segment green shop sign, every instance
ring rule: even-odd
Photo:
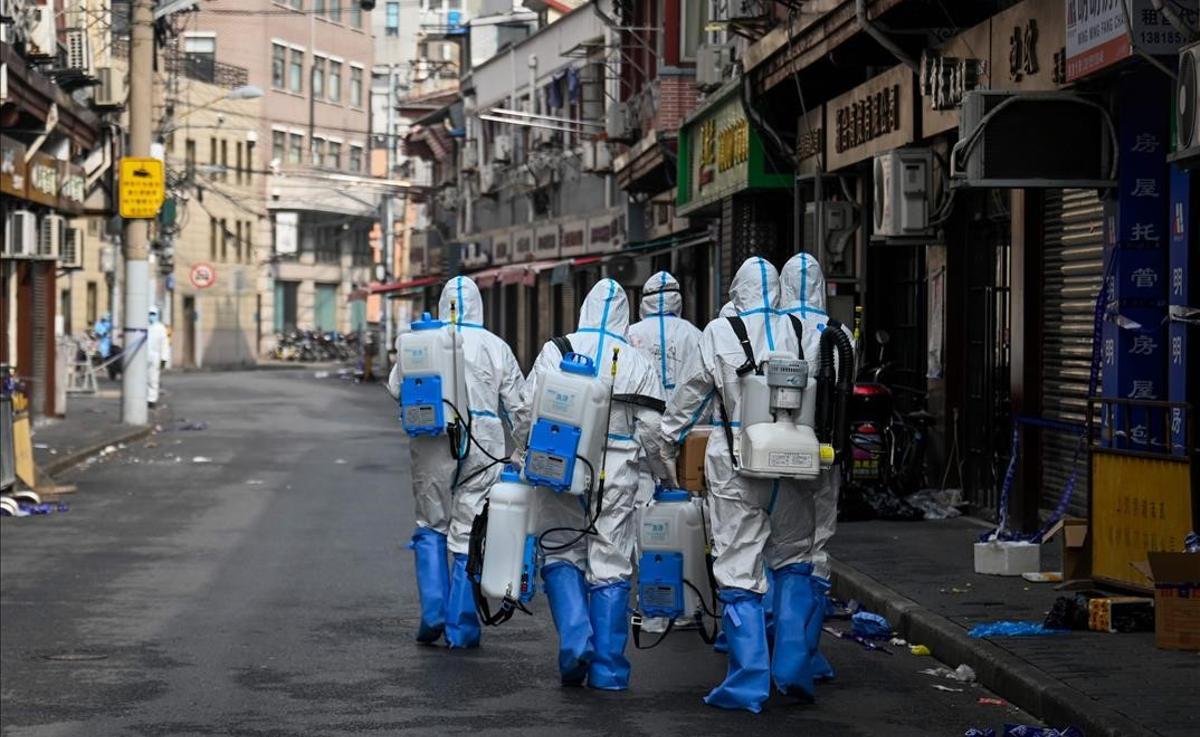
[[[769,170],[762,139],[749,122],[739,94],[740,81],[735,81],[713,95],[711,103],[686,120],[680,133],[677,167],[677,214],[682,215],[693,213],[736,193],[748,190],[783,189],[792,187],[792,175]]]

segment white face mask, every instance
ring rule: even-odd
[[[151,313],[149,316],[149,321],[151,324],[159,322],[159,317],[157,313]]]

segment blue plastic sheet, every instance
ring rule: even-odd
[[[1005,620],[985,623],[976,625],[969,630],[968,635],[973,638],[1010,637],[1043,636],[1063,633],[1068,630],[1047,629],[1041,622]]]
[[[892,629],[889,622],[883,616],[866,611],[859,611],[852,616],[852,635],[866,639],[891,639]]]

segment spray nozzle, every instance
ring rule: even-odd
[[[619,355],[620,349],[614,346],[611,367],[611,376],[615,379],[617,372],[618,359]]]

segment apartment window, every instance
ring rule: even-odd
[[[280,44],[272,44],[272,86],[279,89],[284,89],[286,82],[287,48]]]
[[[293,9],[302,10],[304,7],[303,0],[289,0],[290,5]]]
[[[290,136],[290,142],[288,156],[288,164],[298,165],[302,163],[303,149],[303,134],[292,133]]]
[[[388,36],[397,37],[399,33],[400,3],[393,0],[386,3],[385,12],[385,34]]]
[[[359,108],[362,106],[363,96],[363,68],[351,66],[350,79],[349,102],[352,107]]]
[[[362,9],[358,2],[352,0],[350,3],[350,18],[352,27],[356,29],[361,29],[363,20]]]
[[[681,0],[680,59],[686,61],[695,61],[699,45],[703,42],[709,14],[709,0]]]
[[[210,216],[210,260],[216,260],[218,253],[218,221],[214,218]]]
[[[184,48],[185,76],[192,79],[212,83],[215,79],[215,61],[216,35],[193,35],[189,34],[184,36]]]
[[[314,56],[311,69],[312,77],[312,93],[315,99],[321,99],[324,97],[326,58],[319,56]]]
[[[289,72],[289,91],[299,94],[303,92],[303,67],[304,51],[293,48],[290,49]]]
[[[236,144],[236,153],[235,179],[238,184],[241,184],[243,180],[244,160],[244,150],[243,143],[239,141]]]
[[[220,252],[220,260],[224,262],[228,260],[228,238],[229,232],[227,228],[227,221],[223,217],[219,222]]]
[[[253,263],[254,259],[254,250],[252,234],[252,221],[245,221],[243,227],[245,250],[245,259],[246,263]]]
[[[342,62],[330,60],[329,64],[328,79],[328,99],[333,102],[340,102],[341,94],[341,86]]]
[[[215,137],[210,137],[210,161],[209,163],[210,173],[213,178],[219,178],[219,168],[218,170],[219,156],[218,139]]]
[[[287,140],[287,134],[283,131],[272,131],[272,159],[281,163],[285,160],[285,151]]]
[[[313,11],[314,15],[319,16],[325,15],[326,6],[325,0],[313,0]]]
[[[97,283],[94,281],[88,281],[86,287],[86,314],[87,326],[92,326],[96,323],[98,316],[98,296]]]
[[[235,243],[235,254],[237,263],[242,261],[242,221],[238,219],[235,223],[236,238]]]
[[[351,145],[349,148],[349,169],[351,172],[358,173],[362,171],[363,157],[363,150],[361,146]]]
[[[220,139],[220,165],[221,167],[219,176],[222,181],[228,180],[228,152],[227,139]]]
[[[194,175],[196,163],[196,145],[194,140],[189,138],[185,142],[185,167],[186,175],[190,178]]]
[[[341,0],[330,0],[329,5],[329,19],[335,22],[341,22],[342,15]],[[359,0],[353,0],[354,4]]]
[[[248,184],[252,183],[255,164],[254,152],[256,145],[254,141],[247,141],[245,145],[246,147],[246,161],[245,182]]]
[[[325,159],[325,164],[326,168],[337,170],[341,168],[341,143],[333,141],[328,141]]]
[[[310,143],[310,164],[317,167],[321,166],[323,159],[325,147],[325,140],[314,136]]]

